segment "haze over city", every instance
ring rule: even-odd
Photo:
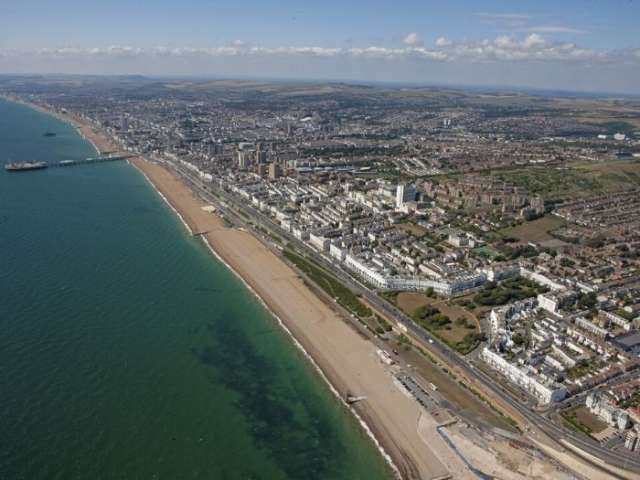
[[[374,480],[639,480],[640,474],[640,53],[637,1],[437,1],[275,2],[239,0],[3,1],[0,11],[0,299],[0,479],[99,478]]]
[[[456,2],[410,1],[304,2],[283,1],[274,6],[261,1],[241,1],[230,4],[200,0],[141,2],[82,2],[78,0],[60,0],[53,9],[48,1],[18,2],[5,2],[0,20],[0,73],[130,74],[357,81],[492,86],[507,86],[574,91],[639,93],[640,45],[637,33],[640,5],[634,0],[588,1],[460,1]]]

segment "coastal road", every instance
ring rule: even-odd
[[[224,213],[232,217],[245,228],[249,228],[248,221],[235,211],[242,211],[249,216],[254,224],[285,237],[292,244],[315,262],[329,271],[355,293],[362,296],[375,307],[406,328],[416,338],[422,340],[422,347],[443,359],[463,373],[466,378],[475,380],[483,385],[486,390],[499,398],[528,421],[534,428],[532,432],[534,436],[536,427],[544,437],[564,450],[563,439],[568,441],[577,447],[609,464],[622,469],[631,469],[640,473],[640,461],[631,457],[605,448],[596,442],[580,436],[536,412],[508,391],[499,387],[494,380],[454,351],[446,344],[412,321],[408,316],[385,300],[380,298],[376,293],[344,271],[332,261],[316,252],[304,243],[293,237],[268,217],[254,208],[244,200],[239,199],[212,184],[204,183],[190,171],[171,163],[172,167],[208,201],[214,204]],[[603,465],[584,459],[596,467],[602,469]]]

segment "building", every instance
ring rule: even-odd
[[[309,240],[310,243],[313,247],[322,252],[328,251],[330,247],[330,240],[327,238],[319,234],[310,233]]]
[[[448,243],[454,246],[459,248],[468,247],[473,247],[473,243],[467,234],[458,232],[450,232],[448,238]]]
[[[238,169],[243,170],[247,170],[250,163],[247,154],[248,153],[244,150],[238,150],[237,153],[237,159]]]
[[[269,165],[269,179],[273,180],[279,178],[281,175],[281,168],[279,164],[277,163],[272,163],[270,164]]]
[[[267,162],[267,152],[263,147],[261,143],[258,143],[255,153],[255,163],[258,164],[263,164]]]
[[[510,362],[498,353],[485,346],[481,354],[481,358],[491,367],[503,375],[510,381],[518,386],[536,398],[541,405],[562,401],[567,395],[567,391],[565,387],[550,380],[546,380],[538,377],[534,371]]]
[[[416,197],[416,190],[414,186],[409,184],[398,184],[396,190],[396,207],[401,209],[405,202],[414,201]]]
[[[640,331],[633,331],[617,337],[612,341],[614,345],[626,352],[636,355],[640,354]]]
[[[538,295],[537,299],[540,307],[552,314],[560,316],[560,309],[570,305],[575,300],[576,296],[575,292],[569,291],[565,292],[545,293]]]
[[[495,339],[500,335],[504,333],[507,325],[511,319],[515,316],[528,313],[536,310],[538,303],[536,298],[532,297],[527,299],[502,306],[492,309],[489,317],[491,329],[491,337],[493,341]]]
[[[631,426],[631,421],[628,414],[623,410],[615,406],[615,404],[604,394],[597,392],[592,392],[586,397],[585,404],[590,412],[607,422],[610,426],[618,428],[620,430],[625,430]]]
[[[509,278],[518,276],[520,273],[520,266],[516,263],[511,264],[493,264],[481,270],[486,274],[488,281],[495,282],[501,281]]]
[[[597,325],[587,319],[583,317],[578,317],[575,321],[576,326],[592,334],[602,338],[606,338],[609,334],[608,330]]]

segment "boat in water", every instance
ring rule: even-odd
[[[49,165],[45,162],[37,162],[25,161],[23,162],[17,162],[5,164],[5,169],[8,171],[26,171],[33,170],[46,169]]]
[[[45,137],[55,137],[57,134],[55,132],[49,131],[47,131],[43,133],[44,138]]]

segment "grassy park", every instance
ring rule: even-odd
[[[444,341],[451,347],[464,354],[468,353],[477,347],[481,340],[482,335],[479,328],[478,323],[474,315],[461,306],[442,300],[430,297],[422,293],[414,292],[400,292],[395,295],[395,304],[416,322],[431,333]]]
[[[285,257],[309,277],[315,283],[347,310],[361,318],[365,318],[370,317],[372,313],[370,309],[364,305],[352,291],[343,285],[329,273],[315,264],[289,249],[285,249],[283,253]]]

